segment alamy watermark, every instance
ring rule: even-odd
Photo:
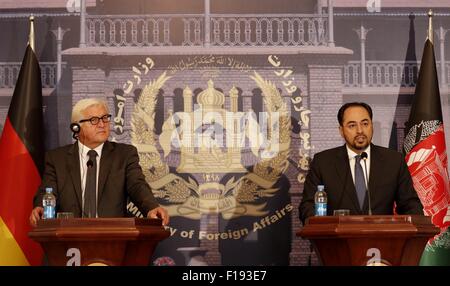
[[[67,0],[66,4],[66,8],[69,13],[79,13],[81,10],[81,0]]]
[[[242,148],[247,147],[264,149],[260,157],[267,158],[272,158],[280,151],[280,112],[259,112],[258,117],[254,111],[242,112],[228,112],[210,111],[206,112],[196,104],[195,111],[191,113],[183,112],[177,112],[169,119],[169,125],[173,127],[162,132],[170,132],[170,142],[173,147],[178,148]]]
[[[80,266],[81,262],[81,254],[79,249],[77,248],[69,248],[66,253],[66,256],[69,258],[66,264],[66,266]]]
[[[366,253],[366,256],[369,257],[369,258],[366,264],[368,266],[377,266],[381,264],[382,264],[381,257],[381,253],[380,249],[376,248],[369,248]]]
[[[370,13],[377,13],[381,12],[381,0],[368,0],[366,4],[367,11]]]

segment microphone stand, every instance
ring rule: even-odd
[[[368,176],[366,160],[367,160],[368,156],[366,152],[363,152],[361,155],[362,159],[363,158],[365,170],[365,176],[366,186],[368,198],[368,215],[370,216],[372,215],[371,200],[370,192],[369,187]]]

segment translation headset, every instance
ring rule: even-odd
[[[76,140],[78,140],[79,133],[81,129],[80,125],[78,124],[80,123],[71,123],[70,126],[70,130],[73,132],[73,136],[72,137]]]

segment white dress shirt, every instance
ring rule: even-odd
[[[367,175],[363,160],[360,161],[363,170],[366,186],[367,189],[367,182],[369,181],[370,175],[370,164],[371,156],[370,149],[370,145],[362,152],[366,152],[368,156],[366,160],[367,168]],[[349,161],[353,182],[355,183],[355,158],[358,154],[356,153],[352,150],[346,145]]]
[[[82,210],[84,210],[84,200],[85,190],[87,171],[87,163],[90,157],[86,154],[92,149],[84,145],[79,141],[78,142],[79,149],[80,169],[81,180],[82,196]],[[100,165],[100,160],[104,143],[102,143],[102,144],[93,149],[97,152],[98,156],[96,158],[96,165],[97,169],[96,174],[96,195],[97,207],[98,205],[98,185]],[[96,216],[97,218],[98,216],[98,210]]]

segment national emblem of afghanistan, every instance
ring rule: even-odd
[[[217,89],[211,79],[206,83],[206,88],[195,97],[188,85],[184,88],[182,97],[176,100],[183,100],[183,111],[174,113],[170,110],[162,126],[162,131],[160,135],[155,134],[155,110],[157,103],[157,94],[170,78],[165,72],[155,80],[149,82],[143,89],[137,101],[132,118],[131,142],[138,148],[141,163],[146,179],[152,188],[154,194],[168,210],[171,216],[182,216],[198,220],[203,213],[216,213],[227,219],[242,216],[260,216],[268,213],[264,199],[275,195],[278,190],[274,185],[288,166],[291,125],[287,107],[275,85],[271,82],[263,79],[256,71],[251,77],[262,91],[265,109],[264,115],[259,124],[253,111],[242,112],[238,110],[238,91],[234,86],[229,89],[229,107],[225,107],[226,95]],[[177,166],[171,166],[164,160],[171,153],[179,158]],[[248,163],[256,159],[256,163]],[[229,176],[224,180],[225,175]]]

